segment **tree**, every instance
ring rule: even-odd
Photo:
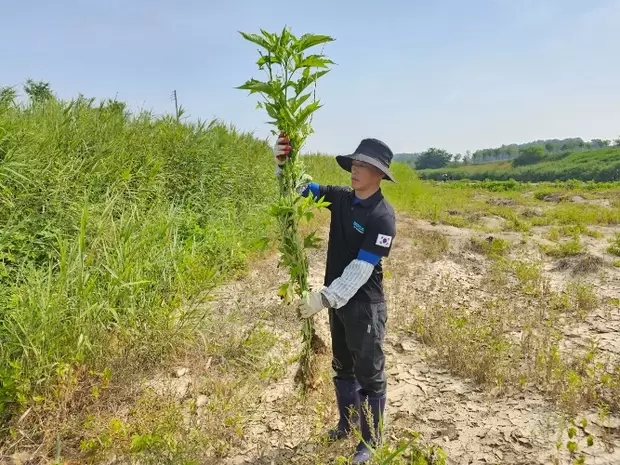
[[[457,153],[453,158],[454,162],[458,164],[459,163],[460,163],[463,157],[464,156],[460,153]]]
[[[615,145],[616,147],[620,147],[620,138],[619,136],[616,140],[615,138]]]
[[[545,145],[545,148],[547,152],[552,152],[554,151],[554,147],[553,143],[549,142],[548,141]]]
[[[520,155],[511,162],[514,167],[529,165],[541,162],[544,159],[545,149],[543,146],[531,146],[520,150]]]
[[[421,154],[416,161],[415,164],[416,169],[433,169],[442,168],[446,166],[449,162],[453,155],[442,149],[430,148]]]
[[[609,146],[610,145],[610,141],[608,140],[596,139],[592,139],[592,144],[593,148],[604,148]]]
[[[53,98],[53,95],[51,91],[50,85],[48,82],[38,81],[34,81],[29,78],[24,86],[24,91],[29,97],[32,103],[36,103],[45,101]]]

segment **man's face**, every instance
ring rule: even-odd
[[[351,187],[355,190],[364,190],[379,184],[384,175],[380,170],[371,165],[361,161],[353,160],[351,170]]]

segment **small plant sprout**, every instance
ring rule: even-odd
[[[272,119],[269,123],[277,128],[270,131],[275,136],[281,131],[289,138],[292,149],[279,177],[279,200],[272,205],[270,212],[279,222],[281,262],[289,269],[290,279],[280,287],[279,293],[285,303],[290,303],[296,295],[304,298],[309,291],[308,280],[308,264],[305,248],[316,247],[317,241],[313,232],[303,238],[299,231],[299,223],[301,219],[309,220],[314,216],[313,209],[328,206],[324,199],[314,199],[311,195],[305,198],[299,195],[299,187],[311,179],[305,172],[300,156],[300,151],[306,139],[313,131],[310,124],[311,115],[322,106],[313,96],[312,84],[315,88],[317,79],[329,72],[328,65],[334,63],[322,54],[303,54],[313,47],[333,41],[331,37],[324,35],[305,34],[300,37],[294,35],[285,26],[280,35],[262,30],[260,34],[239,33],[247,40],[261,47],[257,64],[260,70],[266,71],[267,81],[260,81],[252,78],[237,88],[262,95],[263,99],[256,107],[264,109]],[[318,378],[316,370],[313,365],[313,356],[327,348],[316,334],[313,319],[303,319],[302,324],[303,347],[296,382],[301,385],[303,392],[313,385]]]

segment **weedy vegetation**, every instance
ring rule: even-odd
[[[324,199],[317,201],[312,196],[300,197],[298,190],[301,185],[311,179],[306,173],[299,153],[306,139],[313,132],[309,119],[321,106],[318,100],[307,103],[313,95],[311,86],[315,86],[318,79],[329,72],[328,66],[334,63],[322,54],[304,54],[312,48],[335,40],[327,35],[305,34],[298,38],[285,26],[280,35],[261,30],[261,34],[240,33],[245,39],[261,47],[257,66],[267,74],[267,81],[260,81],[252,78],[237,88],[261,95],[264,100],[258,102],[257,108],[264,108],[273,121],[268,122],[276,128],[270,132],[276,136],[280,131],[289,138],[292,149],[279,177],[280,196],[269,212],[278,219],[280,230],[282,263],[290,270],[290,280],[281,286],[280,293],[285,303],[291,303],[294,296],[305,297],[308,293],[308,263],[305,249],[317,245],[314,232],[302,237],[298,227],[301,219],[311,220],[314,216],[313,209],[328,206]],[[320,351],[325,351],[325,345],[317,336],[312,319],[302,319],[302,336],[304,343],[297,380],[304,391],[313,386],[317,378],[317,369],[313,364],[313,355]]]
[[[333,41],[330,36],[307,34],[297,37],[286,28],[280,33],[240,34],[261,49],[256,63],[268,79],[250,79],[237,88],[263,97],[257,106],[269,115],[274,137],[281,131],[291,139],[293,151],[277,178],[269,144],[221,122],[185,122],[183,107],[166,116],[130,112],[123,102],[79,97],[67,102],[57,98],[48,83],[28,80],[23,89],[27,99],[20,104],[15,88],[0,88],[0,457],[25,449],[54,464],[75,458],[82,463],[101,463],[113,455],[151,463],[189,464],[221,461],[247,447],[247,436],[254,434],[257,409],[281,409],[287,415],[303,404],[304,421],[317,423],[309,435],[324,431],[335,407],[327,366],[315,356],[326,349],[311,319],[302,321],[301,338],[296,337],[299,321],[281,307],[308,292],[309,249],[320,246],[319,235],[307,223],[326,226],[325,200],[299,196],[298,187],[306,181],[347,185],[350,180],[329,155],[300,153],[312,130],[312,116],[321,106],[314,96],[317,81],[334,62],[310,49]],[[620,301],[601,292],[593,282],[598,275],[618,273],[620,265],[620,185],[612,176],[617,166],[617,147],[573,154],[527,166],[461,167],[462,181],[434,182],[435,171],[417,171],[402,162],[392,166],[399,183],[381,186],[401,217],[416,225],[384,273],[388,282],[400,273],[408,249],[415,249],[416,285],[409,288],[416,300],[401,303],[390,325],[430,347],[431,361],[504,395],[537,391],[572,419],[588,409],[599,409],[605,418],[620,414],[620,361],[598,339],[586,337],[610,320]],[[258,258],[271,256],[276,246],[289,278],[276,286],[281,301],[248,305],[257,295],[230,295],[214,303],[214,292],[258,265]],[[446,464],[446,454],[413,432],[379,446],[372,464]],[[583,463],[594,440],[581,419],[568,426],[568,440],[557,441],[558,451],[567,450],[573,463]],[[288,392],[270,406],[260,396],[288,377],[292,364],[300,363],[295,380],[302,390]],[[179,360],[191,368],[191,378],[167,375]],[[316,442],[316,460],[333,460],[333,451]],[[468,274],[452,279],[442,266],[448,262],[453,270],[465,266]],[[161,378],[171,378],[172,394],[161,394]],[[604,428],[601,439],[607,444],[616,440],[612,428]],[[438,272],[436,279],[423,275],[430,269]]]
[[[273,229],[267,214],[269,198],[278,194],[267,144],[218,121],[189,123],[172,116],[156,118],[146,112],[132,116],[122,102],[107,100],[96,105],[92,99],[57,100],[44,84],[30,86],[29,101],[19,104],[4,90],[0,114],[0,421],[0,434],[9,436],[13,443],[23,441],[13,423],[26,412],[19,427],[40,442],[56,440],[54,432],[36,417],[57,416],[89,403],[81,388],[120,382],[116,375],[137,369],[146,370],[190,344],[204,317],[204,298],[216,285],[245,271],[248,258],[264,251]],[[248,179],[253,179],[253,189],[245,188]]]

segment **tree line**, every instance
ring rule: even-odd
[[[571,153],[614,146],[620,147],[620,137],[614,140],[596,139],[585,141],[581,138],[553,139],[539,140],[521,144],[510,144],[495,148],[482,149],[474,152],[468,151],[464,154],[460,153],[453,154],[441,148],[432,147],[421,153],[396,153],[394,159],[411,165],[418,169],[435,169],[513,160],[513,166],[522,166],[546,160],[560,159]]]

